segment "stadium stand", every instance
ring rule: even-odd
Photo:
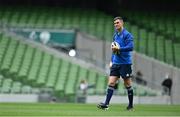
[[[176,12],[171,12],[155,11],[157,12],[150,11],[144,12],[146,11],[134,11],[136,10],[132,11],[134,12],[124,11],[124,16],[125,14],[127,18],[128,16],[130,21],[135,23],[147,29],[152,30],[161,34],[172,37],[173,36],[177,37],[178,40],[175,41],[179,41],[179,17]]]
[[[34,48],[30,45],[22,42],[4,34],[2,34],[1,38],[1,42],[0,44],[2,49],[1,53],[1,57],[0,74],[2,74],[0,78],[1,84],[1,93],[29,93],[38,92],[38,87],[40,91],[40,89],[45,87],[54,89],[54,93],[55,91],[58,96],[64,96],[64,95],[69,97],[70,95],[75,96],[75,95],[80,78],[84,76],[84,71],[89,71],[89,70],[73,63],[60,58],[58,58],[53,55],[41,50],[37,48]],[[97,76],[91,76],[95,81],[96,77]],[[104,80],[103,84],[105,85],[105,79],[101,80],[103,81]],[[93,74],[97,74],[97,72],[93,72]],[[73,96],[71,99],[72,100]]]
[[[75,101],[76,90],[78,90],[80,81],[82,79],[86,79],[89,84],[93,84],[95,86],[87,91],[89,95],[98,94],[105,94],[105,91],[107,79],[105,75],[96,71],[85,68],[79,65],[55,56],[49,53],[38,48],[34,47],[30,44],[25,43],[22,41],[15,38],[17,37],[12,37],[5,34],[1,33],[0,43],[1,49],[0,53],[1,57],[0,62],[1,60],[0,69],[0,92],[3,93],[16,93],[16,94],[20,93],[27,94],[32,93],[36,93],[36,94],[40,93],[42,88],[49,88],[53,90],[54,94],[58,97],[65,97],[69,101]],[[121,91],[125,93],[120,93],[121,96],[126,94],[122,84],[121,84],[119,89]],[[145,90],[147,95],[151,91]],[[141,95],[138,92],[137,95]],[[153,94],[156,95],[156,93]]]
[[[112,37],[113,30],[112,21],[112,17],[96,11],[94,10],[72,9],[73,8],[53,8],[49,9],[46,7],[35,7],[31,10],[27,8],[21,7],[14,7],[8,8],[10,7],[1,7],[1,16],[4,17],[0,20],[4,23],[7,24],[12,27],[20,27],[27,28],[25,27],[32,28],[30,27],[39,28],[53,28],[51,29],[58,28],[69,29],[73,28],[77,28],[83,31],[87,31],[89,33],[94,34],[100,38],[106,38],[110,40]],[[103,25],[106,21],[108,25]],[[108,29],[105,32],[104,34],[104,29]],[[90,14],[92,15],[90,17],[89,13]],[[27,17],[32,16],[29,18]],[[16,11],[13,10],[16,9]]]
[[[177,13],[157,11],[157,12],[150,11],[144,12],[146,11],[138,11],[134,10],[133,12],[127,11],[122,12],[125,17],[127,17],[129,23],[137,27],[130,27],[130,29],[135,36],[136,42],[136,50],[149,56],[153,57],[157,59],[173,65],[175,66],[179,66],[179,59],[178,46],[175,46],[180,44],[179,41],[180,40],[179,35],[180,34],[179,29],[179,16],[177,16]],[[151,47],[155,46],[154,47],[154,48]]]
[[[113,27],[112,22],[113,17],[104,13],[95,10],[91,10],[78,8],[58,8],[36,7],[32,8],[34,9],[22,7],[1,7],[0,13],[2,18],[1,21],[6,24],[10,27],[32,28],[36,28],[65,29],[78,29],[80,30],[96,36],[101,39],[107,40],[108,42],[112,40],[113,31]],[[139,11],[126,11],[128,10],[122,12],[123,16],[126,17],[125,25],[130,32],[132,32],[135,38],[135,47],[136,51],[140,52],[147,55],[175,66],[180,66],[179,59],[179,46],[180,42],[179,21],[179,16],[175,13],[167,12],[169,13],[161,12],[156,12],[147,11],[149,12]]]

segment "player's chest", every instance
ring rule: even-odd
[[[116,42],[117,42],[121,45],[119,46],[124,46],[125,44],[125,39],[123,34],[119,35],[115,35],[115,38],[114,38]]]

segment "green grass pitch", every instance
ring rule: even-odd
[[[69,116],[84,117],[88,116],[89,117],[96,117],[100,116],[102,117],[124,116],[172,116],[180,116],[180,105],[135,105],[135,107],[134,111],[129,111],[125,110],[126,106],[127,105],[121,104],[123,105],[112,104],[109,109],[110,110],[105,111],[101,110],[96,107],[96,104],[90,104],[62,103],[54,104],[56,103],[0,103],[0,116],[6,117],[15,116],[25,117],[30,116],[37,117],[42,116],[44,117],[61,116],[65,117]]]

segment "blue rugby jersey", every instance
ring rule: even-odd
[[[113,64],[132,64],[132,56],[131,51],[132,53],[134,45],[133,42],[133,38],[132,34],[128,32],[124,27],[123,30],[120,32],[115,31],[113,38],[113,41],[116,41],[120,46],[120,54],[113,54],[112,52],[112,55],[111,60]]]

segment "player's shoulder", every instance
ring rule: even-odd
[[[129,37],[133,38],[133,35],[126,29],[125,28],[123,32],[125,37]]]
[[[128,30],[124,28],[123,34],[124,33],[126,35],[132,35]]]

